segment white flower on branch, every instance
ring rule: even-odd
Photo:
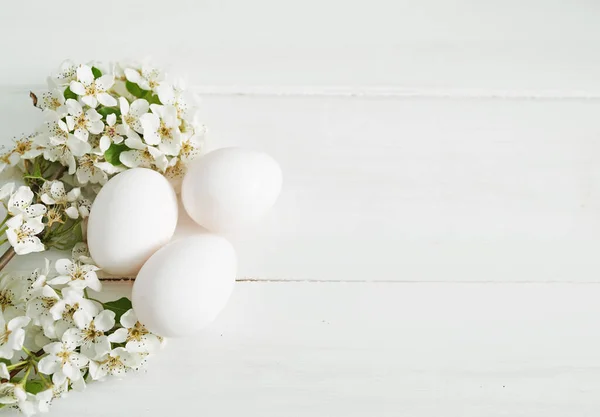
[[[155,166],[162,171],[166,169],[168,162],[164,154],[156,148],[143,143],[139,137],[135,138],[130,138],[126,139],[125,144],[131,149],[120,154],[120,161],[126,166],[130,168],[140,167],[147,168],[151,168]]]
[[[80,96],[83,103],[95,109],[99,103],[105,106],[115,106],[117,103],[116,99],[107,92],[111,88],[114,83],[114,75],[103,75],[96,79],[95,78],[91,68],[86,65],[81,65],[77,70],[77,80],[70,83],[70,88],[72,92]]]
[[[104,133],[100,140],[99,146],[102,153],[106,152],[108,150],[112,143],[118,144],[122,143],[124,139],[122,135],[126,135],[126,129],[122,124],[116,125],[116,114],[109,114],[106,119],[107,123],[104,130]]]
[[[63,340],[74,343],[81,347],[81,353],[91,359],[99,359],[108,353],[111,349],[112,335],[108,336],[105,333],[112,329],[115,324],[115,313],[108,310],[103,310],[82,329],[76,328],[67,329],[63,335]]]
[[[9,242],[14,249],[17,255],[23,255],[34,252],[40,252],[45,250],[45,247],[37,235],[43,231],[45,226],[42,222],[42,216],[31,218],[26,218],[21,214],[20,214],[8,220],[6,224],[7,228],[6,233]]]
[[[59,275],[48,282],[52,285],[62,285],[67,284],[74,288],[82,290],[88,287],[95,291],[101,291],[102,286],[97,276],[96,271],[100,269],[97,266],[88,264],[82,264],[66,259],[60,259],[56,261],[55,268]]]
[[[89,360],[87,357],[75,351],[78,346],[72,341],[68,341],[63,338],[63,342],[54,342],[44,346],[44,350],[48,355],[39,360],[38,367],[39,372],[48,375],[52,375],[53,382],[60,384],[64,382],[67,377],[72,381],[82,378],[80,370],[88,364]]]
[[[6,321],[4,313],[0,313],[0,358],[11,359],[14,355],[15,351],[20,351],[23,349],[23,345],[25,338],[25,331],[23,328],[28,325],[31,319],[26,316],[19,316]]]
[[[137,70],[138,69],[127,68],[124,70],[127,80],[138,85],[141,89],[146,90],[153,90],[159,86],[164,79],[164,75],[159,69],[152,67],[148,65],[142,65],[141,69]]]
[[[100,310],[98,304],[86,298],[81,290],[71,287],[65,287],[62,291],[62,299],[56,302],[54,306],[49,310],[55,321],[53,330],[46,335],[52,338],[60,338],[64,332],[69,328],[75,326],[81,329],[87,325]]]
[[[133,310],[130,309],[120,317],[120,322],[123,327],[115,331],[112,336],[111,341],[118,343],[126,343],[125,347],[129,352],[142,353],[152,353],[158,350],[161,345],[160,339],[155,335],[149,332],[144,325],[139,322]]]
[[[121,347],[119,347],[112,350],[101,358],[99,361],[91,361],[89,365],[90,376],[95,380],[99,380],[103,379],[108,375],[120,377],[124,376],[128,368],[135,369],[141,365],[143,359],[140,354],[132,353]]]
[[[32,204],[34,198],[34,194],[30,187],[24,186],[20,186],[14,194],[12,194],[8,202],[8,211],[12,216],[20,214],[25,218],[32,218],[41,216],[46,213],[46,207],[42,204]]]
[[[93,108],[88,110],[84,113],[83,108],[80,103],[73,99],[69,99],[66,103],[68,112],[68,116],[66,116],[66,121],[69,132],[74,131],[74,136],[87,143],[90,133],[99,135],[104,129],[104,124],[102,121],[102,116]]]
[[[42,202],[47,205],[59,205],[63,206],[66,214],[69,218],[75,219],[79,217],[79,213],[76,207],[73,207],[69,204],[76,201],[80,198],[81,194],[80,188],[75,187],[67,193],[63,182],[56,180],[52,181],[47,181],[43,186],[41,198]]]
[[[122,121],[128,135],[130,135],[130,129],[138,133],[143,133],[143,129],[140,121],[140,117],[147,113],[149,109],[149,102],[143,99],[138,99],[134,101],[130,105],[126,98],[120,97],[119,102]]]
[[[181,133],[179,129],[180,120],[177,117],[177,111],[175,107],[152,104],[150,107],[153,112],[144,114],[140,119],[144,133],[144,141],[149,145],[158,145],[158,149],[165,154],[174,156],[179,154],[181,143]]]

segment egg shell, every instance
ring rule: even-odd
[[[241,230],[253,224],[265,214],[276,202],[282,186],[282,174],[278,163],[266,153],[241,148],[231,147],[212,151],[190,165],[183,181],[181,193],[183,204],[188,215],[197,223],[213,232],[227,232]]]
[[[144,264],[134,283],[132,294],[133,308],[138,318],[150,331],[165,337],[178,337],[192,335],[213,321],[226,304],[233,289],[237,270],[237,260],[235,251],[231,243],[221,236],[209,234],[201,234],[174,241],[158,251]]]
[[[177,197],[172,187],[164,176],[152,170],[143,168],[135,168],[120,173],[109,180],[100,191],[92,206],[88,222],[87,237],[90,253],[96,264],[106,272],[113,275],[134,276],[149,257],[160,248],[169,242],[176,228],[178,213]]]

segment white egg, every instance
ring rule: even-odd
[[[110,179],[101,190],[93,203],[88,222],[87,237],[90,253],[95,262],[107,273],[128,276],[135,275],[147,259],[156,251],[169,242],[175,230],[178,216],[178,207],[176,194],[166,178],[158,172],[143,168],[135,168],[123,172]]]
[[[280,192],[282,183],[282,174],[278,163],[265,153],[239,148],[222,148],[209,153],[190,165],[183,181],[181,194],[184,207],[191,218],[199,224],[214,232],[226,232],[242,229],[252,224],[261,217],[274,205]]]
[[[143,266],[134,283],[132,295],[133,308],[138,318],[150,331],[165,337],[176,337],[192,335],[213,321],[226,304],[234,287],[237,265],[236,255],[233,247],[225,238],[210,234],[201,234],[174,241],[156,252]]]

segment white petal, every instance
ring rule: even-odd
[[[129,112],[129,102],[123,97],[119,97],[119,105],[121,113],[123,116],[128,114]]]
[[[61,362],[59,358],[54,355],[49,355],[44,357],[39,361],[38,366],[38,370],[42,373],[48,375],[55,373],[59,368]]]
[[[123,343],[127,340],[128,333],[127,329],[123,328],[119,328],[121,329],[118,329],[113,333],[109,336],[109,340],[113,343]]]
[[[117,105],[117,100],[111,95],[107,93],[100,93],[96,96],[98,100],[102,105],[111,107]]]
[[[84,141],[72,136],[67,140],[67,144],[74,156],[81,156],[87,153],[91,150],[91,145],[86,141]]]
[[[60,259],[56,261],[55,266],[56,271],[61,275],[69,275],[74,271],[75,267],[74,263],[71,260],[67,259]]]
[[[131,328],[136,324],[138,320],[136,315],[133,309],[130,309],[121,316],[120,321],[121,325],[126,328]]]
[[[65,208],[65,212],[69,218],[73,219],[77,219],[79,217],[79,213],[76,207],[72,206],[71,206],[66,209]]]
[[[133,83],[138,83],[141,78],[141,76],[139,72],[135,70],[128,68],[127,67],[124,71],[127,80]]]
[[[108,310],[103,310],[94,318],[94,322],[97,329],[101,331],[105,332],[113,328],[115,324],[115,312]]]
[[[109,126],[114,126],[116,122],[116,115],[113,113],[112,113],[108,115],[106,119]]]
[[[76,81],[72,81],[70,84],[70,90],[74,93],[81,96],[85,94],[85,88],[83,84],[79,82]]]
[[[89,122],[87,126],[90,133],[97,134],[101,133],[104,129],[104,124],[102,121],[98,120],[99,121],[93,121]]]
[[[105,91],[109,89],[113,86],[114,82],[114,75],[110,74],[105,74],[107,75],[102,75],[102,76],[95,80],[96,85],[100,90]],[[116,106],[116,100],[115,102],[114,106],[115,104]]]
[[[89,107],[96,108],[98,104],[97,98],[95,96],[87,95],[88,96],[83,96],[81,99],[83,103],[87,104]]]
[[[81,65],[77,70],[77,79],[85,85],[89,85],[93,83],[94,79],[94,76],[92,71],[90,67],[86,65]]]
[[[139,117],[144,114],[148,112],[149,108],[149,104],[147,100],[143,99],[136,99],[131,105],[130,111],[134,116],[138,116]]]

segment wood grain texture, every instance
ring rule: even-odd
[[[336,0],[308,0],[295,3],[266,0],[247,2],[236,0],[171,0],[166,7],[158,0],[105,0],[100,11],[93,5],[83,4],[77,0],[60,0],[58,5],[44,1],[11,3],[0,16],[0,50],[4,64],[0,69],[0,79],[13,85],[27,86],[38,83],[64,58],[87,60],[142,59],[149,55],[156,61],[188,76],[193,84],[224,87],[250,86],[318,88],[332,86],[402,88],[410,90],[493,90],[501,93],[527,90],[547,94],[600,94],[598,43],[600,39],[597,18],[600,8],[597,2],[588,0],[578,2],[533,0],[482,1],[460,0],[449,2],[441,0],[375,0],[367,2]],[[97,22],[94,15],[115,16]]]
[[[65,415],[93,417],[106,415],[107,398],[114,417],[139,416],[192,415],[268,417],[287,416],[370,416],[453,417],[561,417],[567,415],[596,417],[600,408],[600,341],[596,332],[600,308],[600,286],[596,284],[441,284],[355,283],[238,283],[228,306],[214,324],[193,339],[170,340],[165,350],[153,358],[147,372],[129,375],[124,380],[90,385],[86,392],[55,403],[49,417]],[[106,294],[123,294],[128,287],[113,287]]]

